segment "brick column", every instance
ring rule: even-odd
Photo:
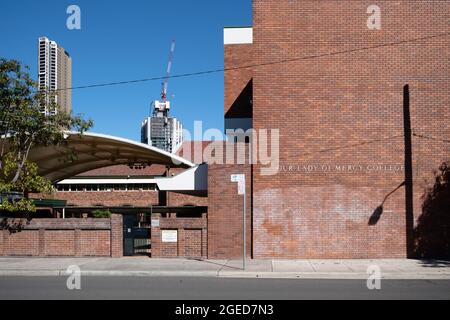
[[[111,236],[111,256],[114,257],[122,257],[123,255],[123,216],[119,214],[112,214],[111,217],[111,228],[110,232]]]
[[[81,230],[79,229],[75,229],[74,232],[74,251],[75,257],[81,257],[82,255],[82,250],[81,245],[82,247],[81,240]]]
[[[178,235],[177,248],[178,246],[177,255],[179,257],[185,257],[185,230],[182,228],[178,228]]]
[[[3,230],[0,230],[0,256],[3,256],[4,254],[4,233],[7,231]]]
[[[202,258],[207,258],[208,256],[207,247],[208,249],[207,240],[207,228],[202,228],[201,245],[202,251],[201,249],[201,254]]]
[[[44,256],[46,255],[45,248],[45,229],[39,229],[38,239],[39,243],[39,247],[38,254],[40,256]]]
[[[160,238],[161,236],[159,227],[152,226],[151,229],[151,257],[160,257],[161,253],[160,249],[161,247],[161,242]],[[151,219],[154,219],[161,220],[161,214],[159,213],[154,213],[151,215]]]

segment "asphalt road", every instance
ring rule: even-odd
[[[450,299],[450,280],[381,280],[381,290],[367,290],[366,280],[333,280],[255,279],[205,278],[201,277],[191,278],[165,277],[104,277],[85,276],[80,279],[81,290],[69,290],[66,285],[67,277],[0,277],[0,300],[13,299],[135,299],[194,300],[199,299],[203,300],[228,299],[239,300],[260,299],[265,300],[288,299]]]

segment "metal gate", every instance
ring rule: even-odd
[[[123,215],[123,256],[146,255],[151,255],[151,251],[150,228],[145,228],[139,227],[138,220],[136,215]]]

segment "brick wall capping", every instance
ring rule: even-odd
[[[70,218],[66,219],[46,218],[41,218],[31,219],[27,224],[27,219],[21,218],[6,218],[7,223],[15,224],[20,223],[25,230],[36,230],[40,229],[53,230],[73,230],[77,229],[86,230],[109,230],[111,227],[110,218]]]

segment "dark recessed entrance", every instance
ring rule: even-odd
[[[142,255],[151,256],[151,228],[143,225],[142,226],[141,215],[137,215],[133,214],[128,215],[124,214],[123,217],[123,256],[129,256]]]

